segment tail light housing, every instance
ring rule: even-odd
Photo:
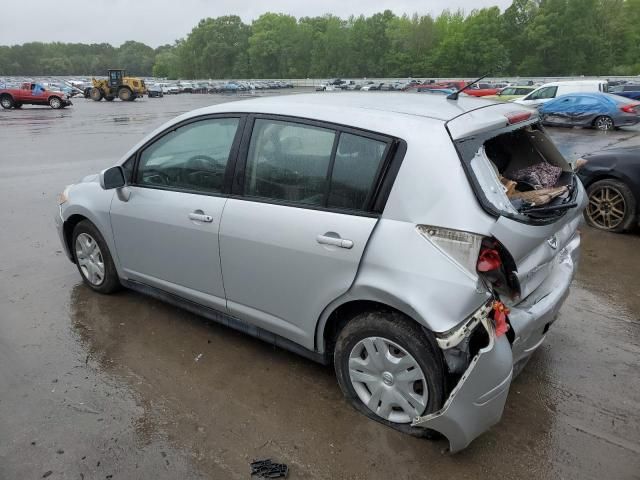
[[[634,114],[637,113],[636,109],[640,104],[640,103],[635,103],[633,104],[628,104],[621,107],[620,106],[620,110],[626,113]]]

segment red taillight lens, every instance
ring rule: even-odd
[[[478,272],[487,272],[499,269],[501,267],[502,263],[499,253],[497,250],[490,248],[483,248],[480,252],[477,264],[477,268]]]
[[[520,111],[522,112],[513,112],[507,113],[504,115],[507,119],[508,123],[512,125],[513,124],[519,123],[527,120],[531,117],[532,113],[533,112],[524,111]]]
[[[640,104],[640,103],[636,103],[634,104],[628,104],[621,107],[621,111],[625,112],[626,113],[630,113],[632,114],[637,113],[636,110],[636,109]]]

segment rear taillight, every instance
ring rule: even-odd
[[[479,255],[477,263],[477,271],[483,273],[499,269],[501,267],[502,263],[499,252],[495,249],[489,248],[482,248]]]
[[[629,104],[625,105],[620,108],[622,112],[633,114],[637,113],[637,107],[640,106],[640,103],[636,103],[632,104]]]
[[[476,266],[480,250],[484,237],[480,235],[468,232],[425,225],[417,225],[418,232],[473,277],[477,277]]]
[[[498,293],[501,298],[516,299],[520,293],[520,288],[516,273],[517,268],[511,255],[499,241],[493,238],[484,238],[482,242],[477,261],[476,268],[477,273],[484,281],[490,285],[494,292]]]
[[[509,112],[504,115],[507,119],[508,123],[511,125],[519,123],[528,120],[531,116],[533,112],[525,111],[521,111],[519,112]]]

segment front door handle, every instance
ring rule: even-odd
[[[351,249],[354,245],[353,241],[346,239],[342,239],[338,237],[331,236],[325,235],[318,235],[316,239],[319,244],[323,244],[328,245],[340,247],[340,248]]]
[[[213,217],[209,215],[204,214],[201,210],[199,210],[189,214],[188,216],[190,220],[202,222],[206,223],[210,223],[213,221]]]

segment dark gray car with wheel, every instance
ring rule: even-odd
[[[589,225],[599,229],[618,233],[627,231],[637,227],[640,220],[639,216],[638,203],[640,199],[640,147],[631,147],[627,148],[616,148],[603,151],[584,156],[582,161],[578,161],[579,168],[576,170],[587,191],[589,202],[584,212],[585,219]]]

